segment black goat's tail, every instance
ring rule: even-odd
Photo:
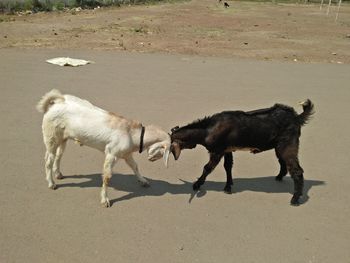
[[[299,103],[303,107],[303,111],[302,113],[298,115],[298,119],[300,123],[300,125],[304,125],[308,123],[308,122],[311,118],[314,113],[314,105],[311,101],[311,100],[308,99],[304,101]]]

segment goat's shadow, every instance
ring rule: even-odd
[[[134,175],[120,174],[113,174],[111,181],[110,179],[109,187],[129,193],[121,197],[111,200],[111,205],[116,202],[124,201],[139,197],[148,196],[161,196],[165,194],[181,195],[186,194],[190,195],[189,202],[190,204],[194,197],[201,198],[209,191],[218,191],[222,192],[226,182],[220,182],[206,181],[201,190],[196,192],[192,190],[192,182],[188,182],[184,180],[178,179],[183,183],[175,184],[164,181],[147,178],[151,186],[146,188],[140,186]],[[288,176],[281,182],[275,181],[274,177],[271,176],[267,177],[243,178],[235,178],[232,190],[233,194],[248,191],[270,193],[293,193],[294,185],[292,179]],[[101,174],[92,174],[90,175],[78,175],[64,176],[64,178],[77,179],[89,179],[88,181],[73,183],[65,183],[64,180],[59,182],[58,188],[69,187],[78,187],[82,188],[97,187],[101,187],[102,183]],[[304,194],[301,200],[301,203],[306,203],[309,199],[308,191],[314,186],[324,185],[325,181],[311,180],[304,180]]]

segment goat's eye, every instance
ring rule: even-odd
[[[179,129],[179,126],[176,126],[172,128],[171,131],[172,133]]]

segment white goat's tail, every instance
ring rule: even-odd
[[[46,113],[52,105],[59,101],[64,101],[64,97],[63,96],[59,90],[54,89],[44,95],[41,99],[36,106],[37,110],[42,113]]]

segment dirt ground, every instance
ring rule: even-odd
[[[350,254],[349,158],[350,66],[347,32],[349,28],[349,7],[343,6],[337,23],[320,11],[316,5],[282,5],[230,2],[230,9],[224,9],[215,2],[203,0],[176,4],[89,11],[70,13],[39,14],[10,18],[16,21],[0,22],[0,179],[0,262],[19,263],[77,262],[176,263],[190,262],[289,263],[320,263],[349,262]],[[44,174],[44,148],[41,131],[42,115],[34,108],[41,96],[52,88],[84,98],[105,109],[146,124],[156,124],[168,131],[174,126],[186,124],[198,118],[224,110],[250,110],[270,106],[277,102],[291,105],[300,113],[299,101],[308,97],[315,103],[316,115],[302,130],[299,155],[305,178],[303,204],[296,208],[289,205],[294,183],[288,175],[282,183],[274,180],[279,168],[274,152],[270,151],[254,155],[244,152],[235,153],[233,195],[222,193],[226,177],[221,162],[198,193],[194,193],[191,186],[208,160],[208,154],[203,147],[183,151],[178,162],[171,158],[168,170],[161,161],[149,163],[145,154],[134,154],[141,172],[151,183],[151,188],[142,188],[123,161],[116,163],[109,190],[112,207],[107,209],[99,206],[103,153],[69,142],[62,160],[63,180],[57,181],[58,190],[48,190]],[[76,68],[50,65],[45,60],[60,56],[91,60],[96,63]],[[316,27],[322,21],[323,33]]]
[[[123,50],[145,52],[161,52],[192,55],[252,58],[266,60],[345,63],[350,63],[350,7],[347,3],[342,5],[337,22],[335,20],[336,6],[331,6],[330,15],[326,15],[326,6],[321,10],[319,4],[282,4],[247,2],[228,1],[230,8],[224,8],[222,4],[214,0],[192,0],[194,1],[148,6],[137,6],[78,11],[71,11],[56,13],[41,13],[32,15],[12,16],[2,16],[0,27],[0,47],[41,48],[52,48],[108,50]]]

